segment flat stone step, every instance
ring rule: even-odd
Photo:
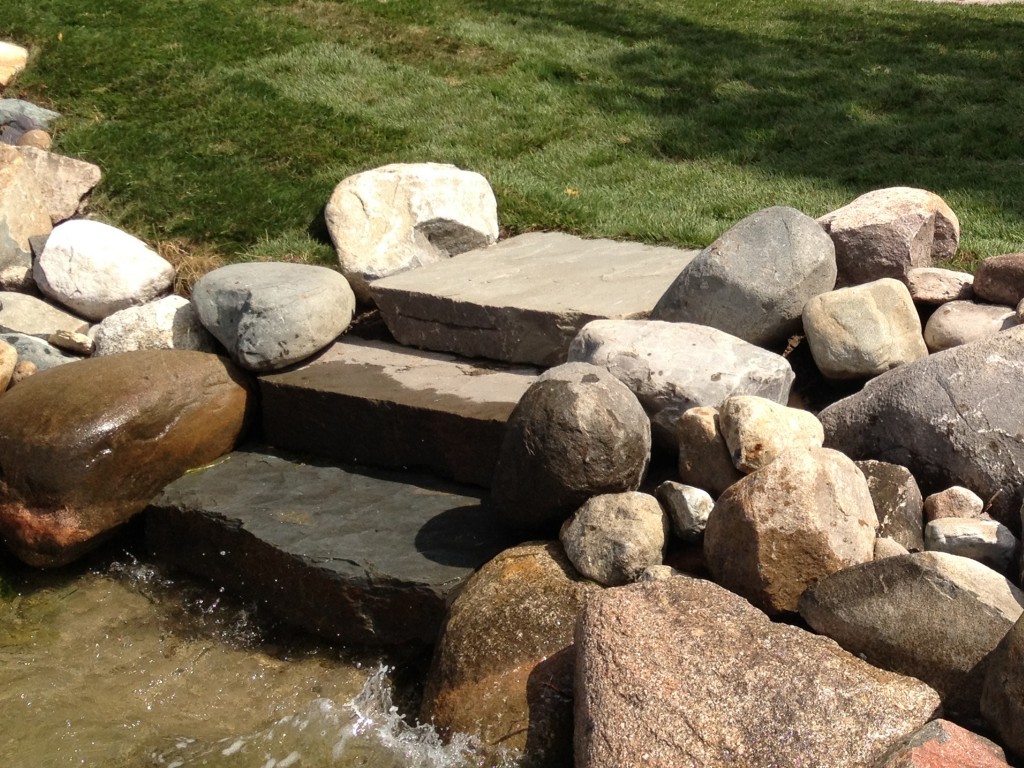
[[[253,448],[232,453],[220,462],[185,476],[168,486],[146,511],[146,534],[149,547],[160,560],[207,578],[258,604],[282,620],[334,641],[360,646],[421,648],[434,642],[445,612],[446,600],[471,572],[513,543],[473,490],[425,477],[378,470],[371,472],[306,463],[303,459]]]
[[[297,370],[260,378],[265,442],[280,448],[322,456],[340,462],[389,467],[426,469],[458,481],[489,487],[507,419],[538,373],[537,369],[476,362],[442,354],[422,352],[379,341],[347,339],[333,345],[312,364]]]
[[[568,346],[579,329],[593,319],[645,319],[680,272],[699,252],[606,240],[587,240],[560,233],[528,233],[487,248],[468,252],[373,282],[370,291],[391,333],[402,344],[467,356],[551,366],[565,362]]]

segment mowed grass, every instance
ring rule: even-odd
[[[56,149],[98,163],[107,173],[93,206],[103,217],[151,241],[236,259],[281,258],[333,263],[321,212],[336,182],[353,173],[391,162],[446,161],[485,174],[495,189],[505,233],[542,229],[701,247],[741,218],[769,205],[791,205],[816,217],[871,189],[896,185],[919,186],[941,194],[962,219],[961,267],[996,253],[1024,250],[1024,6],[962,6],[891,0],[384,0],[5,0],[0,35],[31,48],[31,68],[3,95],[27,98],[63,112]]]

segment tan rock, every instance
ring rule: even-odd
[[[490,747],[507,747],[524,751],[533,766],[563,766],[571,762],[573,665],[573,629],[585,595],[600,588],[577,574],[556,542],[525,544],[502,552],[471,578],[450,609],[435,652],[424,695],[422,718],[447,732],[472,733]]]
[[[17,364],[17,350],[11,345],[4,341],[0,340],[0,392],[4,392],[8,387],[14,374],[15,368]]]
[[[86,199],[102,178],[102,170],[97,166],[81,160],[46,151],[39,148],[22,146],[18,150],[33,173],[42,193],[43,200],[54,225],[70,218],[84,209]]]
[[[727,488],[744,476],[734,465],[729,449],[721,432],[718,408],[698,407],[684,411],[677,423],[677,434],[679,450],[678,469],[680,479],[683,483],[703,489],[716,499]]]
[[[1017,252],[989,257],[980,264],[975,275],[975,294],[982,300],[1014,307],[1024,298],[1024,252]]]
[[[930,317],[925,327],[924,338],[930,351],[937,352],[967,343],[984,339],[1018,324],[1014,308],[998,305],[980,304],[970,301],[953,301],[940,306]]]
[[[791,450],[729,488],[719,498],[708,520],[703,544],[707,565],[716,582],[743,596],[771,615],[797,610],[799,597],[809,585],[832,573],[872,559],[878,522],[865,478],[849,458],[835,450],[819,448]]]
[[[6,41],[0,41],[0,87],[6,86],[13,80],[14,76],[21,72],[27,64],[28,52],[25,48]]]
[[[38,368],[36,364],[28,360],[19,360],[15,366],[9,383],[7,388],[9,389],[34,375],[38,372]]]
[[[1024,616],[1020,616],[988,659],[981,701],[981,709],[986,722],[999,736],[1007,748],[1019,758],[1024,758],[1024,729],[1020,728],[1024,720]]]
[[[909,554],[909,552],[903,545],[888,537],[877,537],[874,543],[873,560],[878,560],[891,557]]]
[[[821,448],[824,438],[823,427],[814,415],[807,411],[787,407],[761,397],[742,395],[727,398],[721,405],[719,411],[719,424],[733,463],[742,472],[750,473],[764,467],[784,452],[796,448]]]
[[[13,147],[0,144],[0,289],[4,290],[28,288],[32,283],[32,259],[29,239],[34,236],[50,234],[52,227],[40,189],[33,173],[27,167],[18,150]]]
[[[974,276],[969,273],[933,267],[915,267],[907,271],[907,286],[915,303],[930,305],[939,305],[956,300],[971,300],[974,294],[973,287]]]
[[[972,491],[962,486],[953,486],[943,491],[929,495],[924,501],[923,507],[926,523],[941,518],[981,518],[984,506],[984,501]]]
[[[98,538],[143,509],[162,487],[193,467],[203,465],[231,450],[242,433],[248,399],[248,382],[221,357],[196,352],[148,351],[85,360],[49,369],[30,378],[0,398],[0,535],[15,554],[32,565],[51,566],[67,563],[95,544]]]
[[[815,766],[845,768],[869,766],[901,738],[921,727],[937,713],[938,695],[920,681],[879,670],[844,651],[829,640],[788,625],[773,622],[741,598],[709,582],[682,576],[607,590],[590,595],[577,627],[575,763],[577,768],[710,768],[748,766]]]
[[[33,129],[26,131],[18,140],[17,147],[30,147],[42,150],[48,150],[52,144],[52,140],[49,134],[45,130],[39,129]]]
[[[79,355],[88,356],[93,353],[95,346],[93,339],[86,334],[63,330],[59,330],[51,334],[47,338],[48,343],[54,346]]]

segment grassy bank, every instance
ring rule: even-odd
[[[741,217],[767,205],[786,204],[818,216],[866,190],[889,185],[921,186],[941,194],[961,217],[963,263],[1024,246],[1024,6],[962,6],[882,0],[755,0],[743,3],[711,0],[308,0],[8,0],[0,17],[0,36],[31,47],[31,68],[3,95],[29,98],[65,113],[56,148],[102,165],[107,175],[94,206],[103,216],[152,241],[185,251],[209,249],[232,258],[298,258],[329,263],[333,260],[320,213],[335,183],[353,172],[395,161],[444,160],[485,174],[498,194],[502,225],[510,232],[539,228],[701,247]]]

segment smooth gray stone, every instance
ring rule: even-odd
[[[0,334],[1,339],[16,348],[19,362],[25,360],[34,363],[39,371],[83,359],[78,356],[65,353],[47,342],[34,336],[17,333]]]
[[[437,263],[375,281],[369,289],[391,333],[402,344],[467,356],[551,366],[564,362],[570,343],[582,326],[595,319],[641,319],[648,316],[662,294],[697,252],[605,240],[586,240],[560,233],[527,233],[487,248],[468,252]]]
[[[59,113],[40,107],[30,102],[18,99],[0,99],[0,124],[14,123],[20,119],[27,119],[37,126],[49,131],[54,121],[61,117]]]
[[[461,482],[490,486],[507,419],[538,373],[537,369],[479,364],[447,355],[412,350],[388,343],[346,338],[331,346],[313,363],[297,370],[261,377],[260,382],[265,441],[277,447],[359,464],[428,469]]]
[[[231,453],[225,460],[187,475],[168,486],[147,511],[147,541],[159,559],[205,577],[262,606],[282,620],[332,640],[362,646],[421,646],[433,644],[443,619],[447,600],[472,572],[512,543],[481,503],[477,492],[412,474],[354,471],[253,449]]]

